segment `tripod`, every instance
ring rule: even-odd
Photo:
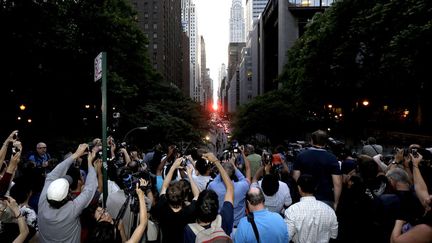
[[[139,210],[139,204],[136,195],[133,194],[133,191],[129,192],[130,191],[125,191],[126,199],[119,211],[114,221],[116,229],[121,219],[122,220],[123,219],[126,212],[126,210],[128,206],[130,207],[130,211],[129,220],[126,224],[130,226],[130,230],[129,232],[131,236],[137,225],[138,216]]]

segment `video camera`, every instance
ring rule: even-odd
[[[141,171],[133,173],[130,171],[125,171],[122,176],[122,180],[125,187],[125,191],[136,196],[135,188],[137,183],[139,184],[139,179],[141,178],[149,182],[150,183],[146,186],[140,186],[140,189],[144,191],[151,188],[151,181],[150,174],[146,171]]]

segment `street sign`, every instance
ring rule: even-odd
[[[97,55],[97,56],[94,60],[94,80],[95,82],[101,79],[103,71],[102,64],[102,52]]]

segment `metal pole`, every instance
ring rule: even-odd
[[[102,167],[103,175],[103,206],[106,207],[106,202],[108,194],[108,189],[107,191],[108,186],[107,179],[107,127],[107,54],[106,52],[102,52],[102,85],[101,89],[102,93],[102,155],[103,169]]]

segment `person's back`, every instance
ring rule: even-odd
[[[374,157],[375,155],[382,154],[383,152],[383,147],[380,145],[376,144],[376,139],[372,137],[369,137],[366,142],[366,143],[362,148],[362,149],[361,153],[367,155],[371,157]]]
[[[329,242],[330,238],[336,239],[338,232],[338,224],[335,212],[332,208],[323,202],[316,200],[313,195],[316,185],[315,181],[311,175],[303,174],[298,180],[298,185],[301,196],[300,202],[294,204],[285,210],[285,221],[289,228],[289,233],[291,240],[295,243],[306,243],[308,242],[323,243]]]
[[[251,187],[247,194],[247,202],[250,213],[253,214],[253,220],[256,226],[258,232],[259,242],[277,242],[284,243],[289,242],[289,239],[287,227],[282,217],[278,213],[271,212],[264,208],[264,195],[260,188]],[[250,216],[246,216],[241,219],[234,237],[234,242],[257,242],[255,233],[252,225],[252,221]]]
[[[230,163],[225,163],[222,165],[232,179],[234,173],[237,178],[238,178],[238,182],[234,182],[234,204],[233,202],[234,210],[234,227],[236,227],[242,217],[245,216],[245,199],[246,193],[249,188],[249,182],[238,169],[234,168],[234,166]],[[223,199],[226,193],[226,188],[219,174],[209,185],[208,188],[216,192],[218,196],[219,204],[219,208],[221,209],[223,205]]]
[[[330,203],[338,203],[342,183],[340,166],[336,156],[326,150],[325,145],[327,140],[327,136],[325,132],[318,130],[312,134],[312,143],[313,147],[303,151],[298,155],[294,165],[294,178],[297,179],[302,174],[311,174],[317,181],[317,187],[315,197],[319,200],[324,201],[330,205]],[[333,189],[336,184],[338,188]]]
[[[245,152],[247,155],[247,159],[249,160],[251,169],[251,175],[255,175],[255,174],[260,167],[262,162],[262,159],[260,155],[256,153],[255,154],[255,149],[253,145],[248,144],[245,148]]]

